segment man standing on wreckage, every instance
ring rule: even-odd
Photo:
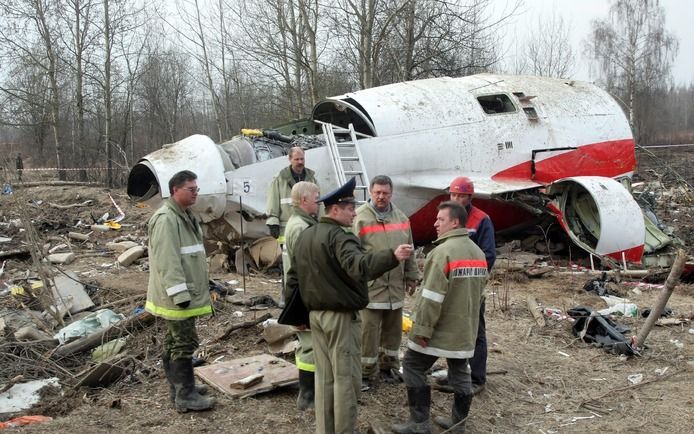
[[[217,402],[214,398],[206,396],[207,388],[203,385],[196,386],[193,370],[192,357],[199,344],[195,323],[196,316],[208,315],[213,312],[208,286],[208,273],[201,226],[189,209],[195,204],[199,190],[196,182],[197,176],[193,172],[185,170],[175,174],[169,181],[170,196],[148,221],[150,273],[145,309],[153,315],[164,319],[167,328],[162,357],[164,370],[170,386],[170,398],[179,412],[208,410]]]
[[[446,358],[448,369],[448,380],[454,391],[454,399],[450,417],[436,417],[435,422],[450,432],[465,433],[465,423],[473,398],[469,362],[475,352],[480,307],[488,275],[487,264],[483,251],[471,241],[465,228],[467,216],[464,206],[449,200],[439,205],[435,225],[438,237],[434,243],[435,247],[428,255],[425,263],[423,280],[415,301],[413,325],[408,337],[407,349],[403,361],[403,377],[406,385],[410,415],[408,422],[392,425],[393,432],[401,434],[431,434],[431,388],[427,381],[426,373],[438,358]]]

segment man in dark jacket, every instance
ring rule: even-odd
[[[357,181],[353,178],[343,186],[319,199],[325,206],[325,216],[320,219],[319,223],[304,230],[299,237],[293,250],[287,284],[291,288],[299,288],[301,298],[309,311],[310,325],[313,336],[314,353],[316,368],[316,391],[315,398],[316,432],[320,434],[353,434],[356,422],[358,399],[361,387],[361,324],[359,311],[368,305],[368,281],[393,268],[412,254],[413,248],[409,245],[400,245],[394,250],[388,249],[365,254],[358,239],[349,229],[356,215],[355,210],[354,189]]]

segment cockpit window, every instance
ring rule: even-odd
[[[516,112],[516,108],[510,98],[504,94],[495,94],[493,95],[486,95],[478,97],[477,99],[486,114],[490,114],[509,113]]]

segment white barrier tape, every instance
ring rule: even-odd
[[[120,222],[125,216],[124,212],[122,210],[117,204],[109,192],[108,195],[112,203],[119,213],[119,214],[116,218],[112,219],[116,222]]]
[[[60,171],[58,170],[67,171],[71,171],[94,170],[108,170],[108,167],[91,167],[87,168],[38,168],[18,169],[15,170],[30,171]],[[113,167],[112,170],[126,170],[128,169]]]

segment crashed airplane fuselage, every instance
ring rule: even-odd
[[[387,85],[329,98],[315,105],[311,120],[346,128],[351,124],[358,135],[362,161],[369,175],[386,174],[394,180],[394,201],[410,218],[415,241],[421,245],[436,238],[433,226],[437,204],[448,197],[444,191],[454,177],[464,175],[475,181],[475,203],[491,216],[499,237],[550,227],[561,228],[575,244],[595,255],[638,263],[644,251],[645,228],[642,213],[627,189],[636,164],[633,138],[628,122],[618,104],[604,91],[590,83],[538,77],[482,74],[458,78],[437,78]],[[251,139],[239,137],[219,146],[205,136],[194,135],[142,158],[129,174],[128,193],[136,201],[159,196],[168,197],[167,180],[178,170],[189,169],[199,174],[200,195],[195,208],[205,222],[229,224],[235,237],[241,233],[241,201],[244,209],[244,236],[254,238],[267,235],[264,219],[266,191],[272,177],[288,163],[280,140],[254,147]],[[306,147],[306,166],[315,170],[323,192],[339,185],[328,148],[315,135]]]

